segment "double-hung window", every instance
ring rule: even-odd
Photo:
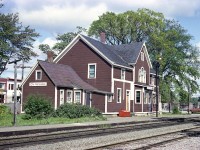
[[[68,103],[72,103],[72,90],[67,90],[67,101]]]
[[[145,53],[141,52],[141,61],[144,61],[144,54]]]
[[[124,80],[125,80],[125,69],[121,69],[121,79]]]
[[[9,84],[9,90],[13,90],[14,88],[14,84]]]
[[[121,103],[121,100],[122,92],[121,88],[117,88],[117,103]]]
[[[146,83],[146,72],[143,67],[140,69],[139,68],[138,78],[139,82]]]
[[[96,78],[96,63],[90,63],[92,64],[88,64],[88,77],[89,79],[93,79]]]
[[[81,91],[74,91],[74,103],[81,103]]]
[[[141,91],[136,91],[136,103],[141,103]]]
[[[35,79],[37,80],[41,80],[42,78],[42,70],[36,70]]]

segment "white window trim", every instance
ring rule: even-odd
[[[72,90],[67,90],[66,93],[66,102],[68,103],[72,103],[72,100],[73,94]],[[68,100],[68,92],[72,93],[71,94],[71,101]]]
[[[142,98],[142,93],[141,95],[142,91],[140,90],[136,90],[135,93],[135,103],[138,104],[141,104]],[[140,93],[140,102],[138,103],[137,100],[137,91],[141,92]]]
[[[65,104],[64,103],[64,98],[65,100],[64,96],[65,94],[64,93],[64,89],[60,89],[60,105]],[[61,91],[63,94],[63,103],[61,104]]]
[[[141,61],[144,61],[144,52],[141,52]]]
[[[117,99],[117,103],[121,103],[122,95],[122,89],[121,88],[117,88],[117,93],[116,97]],[[118,100],[118,90],[120,90],[120,94],[119,101]]]
[[[42,70],[36,70],[35,75],[35,80],[42,80]],[[37,73],[40,72],[41,74],[41,79],[37,79]]]
[[[126,70],[125,69],[121,69],[121,80],[125,80],[126,74]],[[124,75],[123,77],[123,73],[124,71]]]
[[[81,102],[81,90],[75,90],[74,93],[74,99],[74,103],[77,103],[77,100],[75,98],[76,98],[76,94],[75,93],[78,92],[80,93],[80,104]]]
[[[96,77],[96,73],[97,67],[96,63],[89,63],[88,66],[88,79],[95,79]],[[93,78],[90,78],[90,74],[89,70],[90,72],[90,67],[91,65],[95,65],[95,74]]]

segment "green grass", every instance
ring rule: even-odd
[[[97,121],[106,120],[106,118],[102,117],[85,117],[73,119],[65,118],[58,118],[52,117],[45,119],[36,119],[24,120],[23,118],[24,114],[18,114],[16,120],[16,126],[30,126],[37,125],[54,124],[66,124],[75,123],[88,122]],[[13,126],[13,114],[7,114],[5,115],[0,117],[0,127]]]

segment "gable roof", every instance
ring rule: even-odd
[[[38,61],[38,62],[41,67],[46,73],[55,85],[55,86],[60,87],[77,88],[86,90],[91,91],[97,91],[97,89],[85,82],[81,79],[78,75],[71,67],[67,65],[51,63],[43,61]]]
[[[58,62],[62,57],[64,55],[72,48],[72,46],[76,44],[80,39],[86,43],[89,46],[96,52],[111,64],[113,65],[117,65],[129,68],[131,68],[130,64],[135,64],[137,60],[139,54],[143,46],[145,45],[144,42],[134,42],[129,44],[115,45],[109,45],[101,43],[101,42],[84,35],[79,34],[79,35],[76,36],[74,40],[72,40],[70,44],[54,59],[54,62]]]
[[[110,45],[104,44],[99,41],[93,39],[89,37],[82,35],[82,36],[94,46],[101,52],[110,60],[116,64],[124,66],[130,67],[129,63],[136,63],[137,56],[138,56],[141,50],[144,43],[145,42],[134,42],[129,44],[115,45]]]

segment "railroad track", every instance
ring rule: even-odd
[[[110,144],[100,146],[86,149],[87,150],[111,150],[109,149],[116,150],[130,149],[133,150],[145,150],[160,146],[168,143],[180,140],[187,138],[190,136],[199,136],[200,134],[200,128],[199,126],[197,127],[193,127],[189,129],[185,130],[171,132],[157,135],[148,137],[140,138],[132,140],[129,140],[121,142]]]
[[[68,141],[70,140],[84,138],[100,136],[112,134],[122,133],[126,132],[143,130],[151,128],[151,129],[156,128],[170,126],[181,124],[185,123],[183,124],[191,123],[191,120],[184,120],[184,122],[180,120],[176,121],[172,120],[174,121],[161,121],[148,123],[140,124],[130,124],[122,126],[106,128],[91,129],[80,131],[68,131],[52,133],[43,133],[31,135],[14,136],[6,137],[1,137],[0,140],[0,149],[4,149],[14,147],[18,147],[34,145],[41,144],[52,143],[64,141]]]

